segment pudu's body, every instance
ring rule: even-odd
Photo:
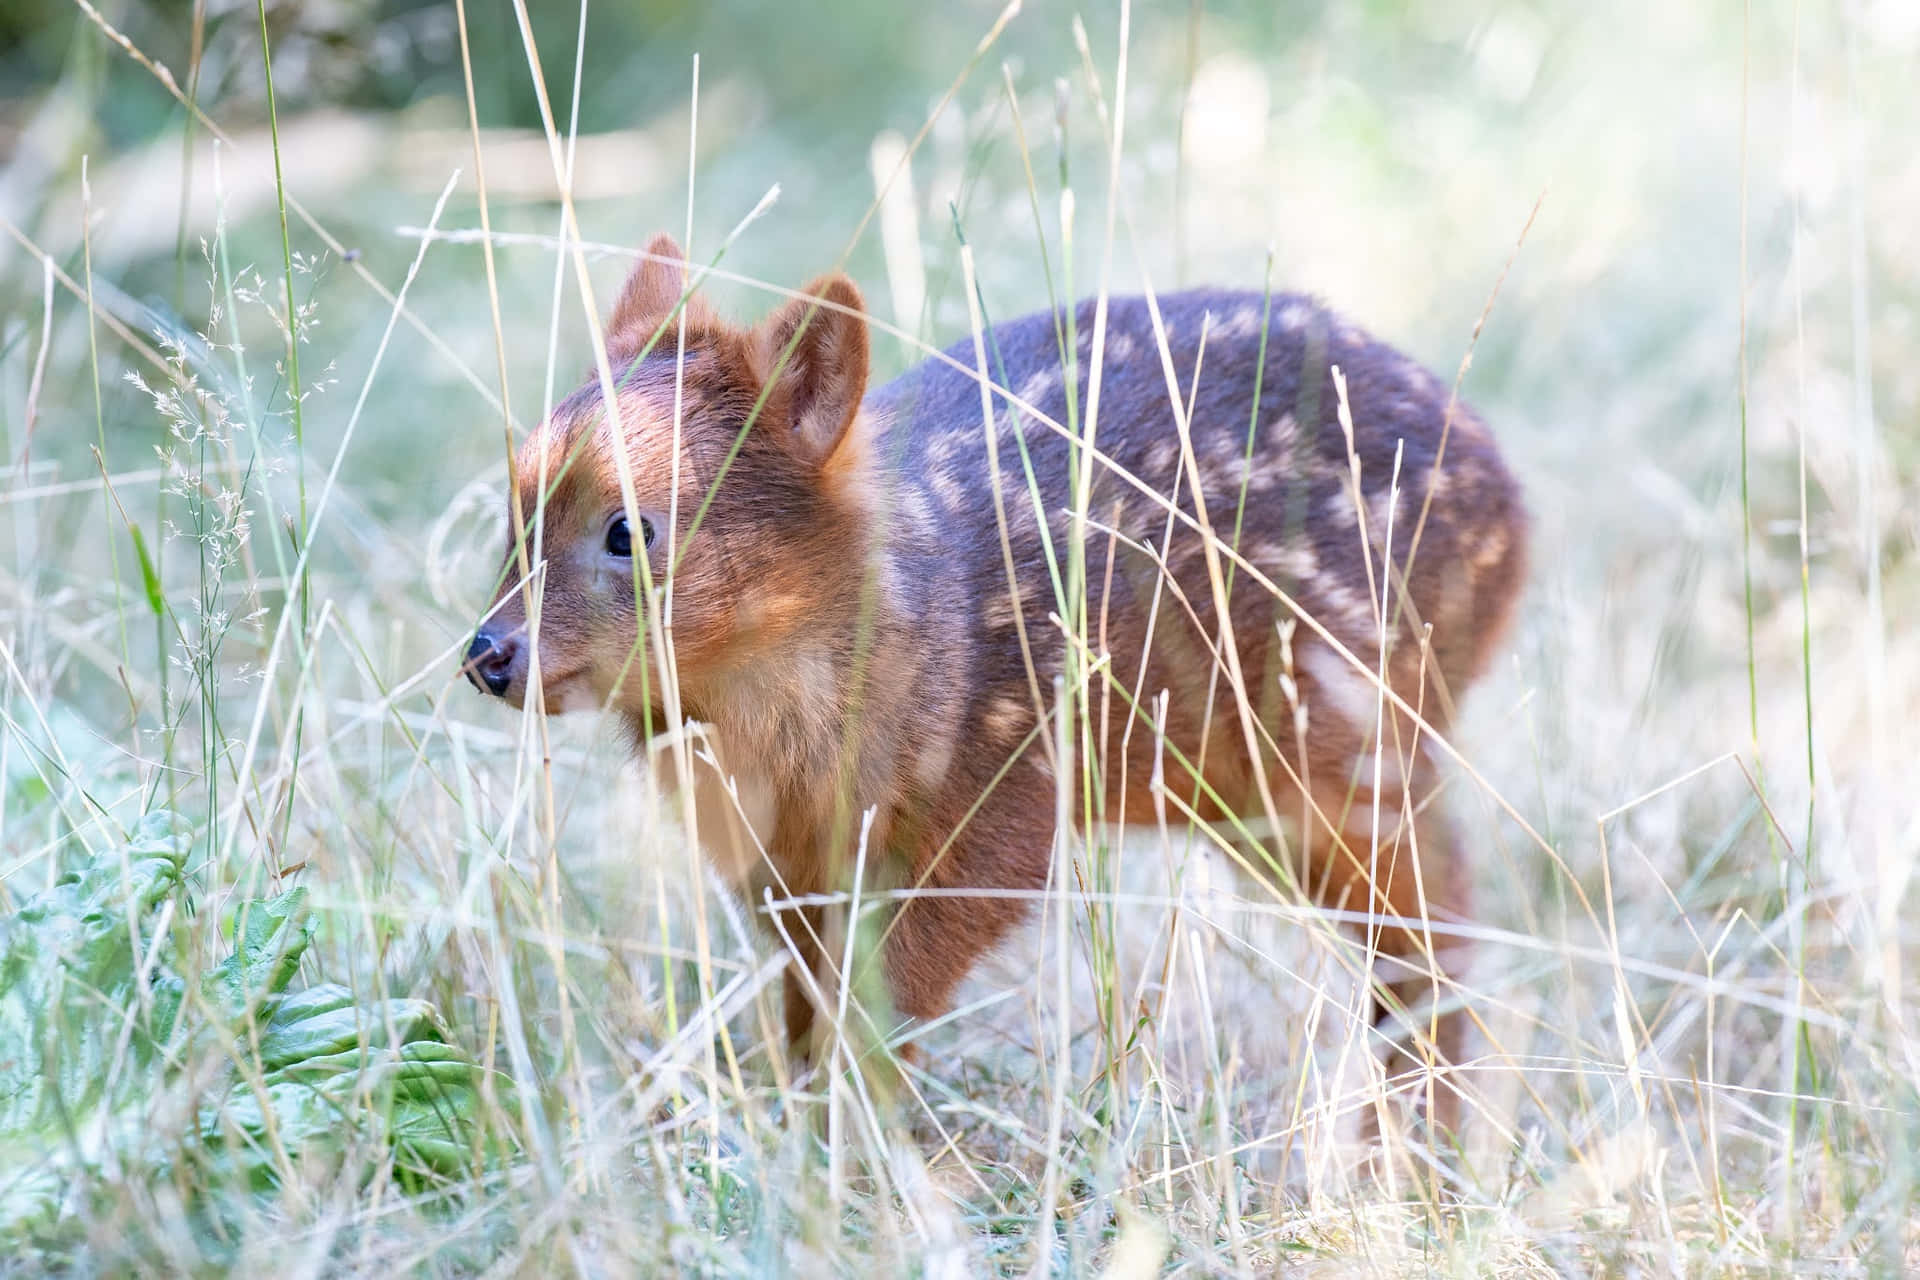
[[[1158,300],[1174,392],[1146,300],[1110,299],[1083,525],[1064,425],[1089,418],[1094,303],[998,325],[985,336],[986,373],[1020,404],[995,393],[988,438],[972,340],[867,393],[867,333],[857,289],[835,276],[749,332],[688,301],[676,505],[673,501],[675,361],[685,266],[663,237],[629,282],[606,332],[622,420],[615,434],[596,380],[557,407],[520,453],[517,509],[530,532],[546,476],[539,653],[546,706],[600,705],[661,728],[657,650],[637,641],[632,559],[648,539],[651,577],[665,576],[668,544],[686,544],[673,583],[673,648],[682,713],[708,724],[721,764],[740,780],[764,854],[735,872],[794,896],[845,889],[865,813],[868,863],[884,884],[935,892],[907,897],[884,935],[884,971],[898,1012],[926,1019],[947,1011],[958,981],[1022,916],[1047,881],[1056,814],[1055,679],[1079,645],[1090,713],[1069,777],[1076,817],[1090,751],[1101,821],[1184,823],[1183,806],[1220,828],[1274,816],[1295,829],[1282,866],[1317,901],[1377,915],[1382,984],[1409,1004],[1437,992],[1462,949],[1447,929],[1470,911],[1464,854],[1436,805],[1432,739],[1501,639],[1524,577],[1526,520],[1516,486],[1486,430],[1432,375],[1304,297],[1196,290]],[[485,686],[518,702],[529,682],[526,602],[515,554],[497,613],[476,638],[469,668]],[[788,1032],[802,1040],[831,966],[820,912],[805,910],[783,928],[820,981],[788,981]],[[1084,539],[1083,606],[1064,600],[1074,538]],[[641,530],[624,517],[615,448],[626,452]],[[1459,1017],[1441,1018],[1435,1048],[1446,1059],[1459,1051]],[[1334,367],[1344,376],[1351,435],[1344,427]],[[710,488],[714,499],[690,542],[686,532]],[[1191,407],[1183,441],[1173,396]]]

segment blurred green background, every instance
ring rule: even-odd
[[[1879,398],[1891,410],[1913,402],[1896,364],[1911,330],[1910,134],[1916,21],[1903,3],[1867,4],[1800,23],[1799,122],[1791,120],[1793,9],[1761,4],[1743,40],[1740,3],[1693,4],[1148,4],[1133,13],[1125,184],[1142,259],[1118,253],[1115,281],[1259,283],[1268,244],[1280,285],[1309,288],[1445,369],[1457,364],[1478,311],[1538,197],[1542,211],[1482,342],[1469,389],[1543,466],[1590,480],[1606,449],[1659,443],[1686,488],[1729,456],[1739,281],[1741,73],[1751,63],[1749,228],[1755,364],[1789,341],[1790,197],[1817,249],[1801,266],[1814,326],[1811,353],[1846,374],[1851,255],[1863,251]],[[653,228],[683,226],[691,54],[704,57],[695,242],[711,245],[776,181],[781,200],[737,249],[730,267],[789,286],[836,261],[874,194],[868,151],[881,131],[913,134],[995,16],[994,4],[781,6],[653,3],[592,6],[579,85],[579,131],[601,139],[582,153],[581,218],[588,238],[637,245]],[[0,207],[13,225],[68,264],[77,252],[79,160],[92,162],[97,270],[134,297],[164,302],[191,323],[204,308],[192,246],[210,227],[214,189],[204,159],[183,163],[184,109],[73,4],[17,0],[0,20]],[[419,222],[454,166],[466,172],[446,223],[476,224],[457,28],[451,4],[330,2],[268,5],[289,190],[390,285],[414,250],[395,227]],[[913,170],[933,303],[925,334],[944,344],[963,328],[946,205],[958,201],[996,309],[1006,315],[1042,303],[1034,229],[999,72],[1004,59],[1020,92],[1049,231],[1056,233],[1053,80],[1069,80],[1071,176],[1081,198],[1079,285],[1096,283],[1104,164],[1066,5],[1025,8],[937,122]],[[126,2],[98,12],[176,78],[239,144],[223,165],[240,260],[275,262],[259,22],[252,5]],[[536,96],[510,4],[480,0],[469,8],[477,116],[499,151],[489,174],[498,225],[551,234],[557,221]],[[355,460],[371,479],[395,474],[377,455],[396,448],[418,468],[392,498],[445,497],[494,450],[454,372],[401,336],[408,376],[380,387],[381,422]],[[484,379],[494,380],[475,248],[434,250],[416,298],[421,317]],[[363,367],[382,307],[334,263],[317,297],[333,360],[350,381]],[[567,3],[531,7],[543,73],[565,128],[579,10]],[[17,244],[7,244],[5,301],[10,350],[36,321],[38,282]],[[521,248],[501,255],[512,316],[546,297],[551,254]],[[1084,12],[1096,64],[1112,92],[1118,9]],[[850,265],[879,302],[887,296],[877,234],[854,246]],[[111,442],[140,457],[138,412],[113,404]],[[540,378],[513,377],[516,418],[536,415]],[[509,336],[514,353],[544,361],[536,322]],[[187,175],[184,269],[175,252]],[[320,247],[295,224],[295,249]]]

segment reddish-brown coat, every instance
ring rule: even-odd
[[[844,888],[863,812],[877,882],[945,890],[1041,890],[1048,879],[1057,789],[1046,722],[1067,646],[1049,553],[1063,576],[1072,532],[1069,441],[1042,418],[1068,423],[1062,314],[1026,316],[988,333],[988,373],[1026,407],[997,395],[990,455],[970,341],[869,393],[867,332],[859,292],[843,275],[822,279],[754,330],[734,328],[695,298],[688,306],[678,454],[679,502],[673,502],[675,365],[685,264],[671,239],[658,237],[624,289],[606,331],[621,427],[608,424],[597,378],[556,407],[519,454],[517,510],[544,510],[539,663],[547,708],[605,705],[644,732],[662,727],[657,655],[637,642],[632,572],[605,551],[605,528],[622,510],[617,449],[626,454],[638,511],[679,545],[711,488],[712,503],[674,572],[672,644],[681,712],[709,724],[724,766],[763,798],[766,859],[747,880],[799,895]],[[1191,407],[1188,465],[1150,312],[1143,298],[1111,298],[1094,446],[1114,467],[1095,466],[1086,536],[1087,633],[1106,664],[1090,690],[1106,820],[1153,821],[1153,773],[1206,820],[1277,814],[1300,825],[1288,869],[1317,901],[1354,908],[1396,913],[1409,924],[1379,932],[1381,954],[1404,961],[1380,980],[1411,1005],[1434,991],[1422,921],[1471,915],[1464,853],[1436,804],[1434,755],[1415,720],[1379,694],[1381,573],[1388,562],[1386,686],[1437,730],[1500,642],[1525,576],[1526,519],[1515,485],[1484,426],[1427,372],[1303,296],[1200,291],[1158,299],[1175,381]],[[1026,912],[1017,896],[911,898],[890,925],[883,960],[897,1010],[924,1019],[946,1012],[958,981]],[[1078,410],[1086,408],[1094,307],[1083,302],[1072,318]],[[526,601],[513,556],[492,629],[525,634]],[[784,929],[824,978],[821,913],[803,912]],[[788,985],[789,1033],[804,1041],[813,1009],[797,979]],[[1221,646],[1223,597],[1246,696],[1244,719]],[[1198,532],[1189,466],[1198,472],[1216,555]],[[1438,1050],[1456,1057],[1462,1032],[1458,1015],[1442,1019]],[[523,700],[531,662],[519,651],[506,697]],[[1332,366],[1344,373],[1354,433],[1343,431]],[[1375,839],[1375,725],[1385,727]],[[1464,949],[1436,935],[1442,973]],[[541,483],[577,454],[541,507]],[[668,538],[659,538],[648,563],[662,575]],[[1277,588],[1326,630],[1297,621]],[[1164,690],[1164,745],[1152,720]]]

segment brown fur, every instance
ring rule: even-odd
[[[724,466],[724,477],[674,576],[671,630],[681,712],[708,724],[723,765],[768,799],[758,833],[769,859],[748,878],[800,895],[844,888],[862,813],[874,811],[869,858],[881,881],[944,890],[1041,890],[1047,879],[1056,812],[1049,703],[1066,654],[1045,547],[1065,565],[1072,530],[1067,441],[1035,417],[996,398],[997,505],[976,380],[934,360],[869,393],[867,332],[857,288],[833,275],[750,331],[729,325],[696,298],[687,305],[676,545]],[[1396,447],[1403,449],[1393,526],[1385,684],[1437,730],[1500,641],[1525,575],[1526,515],[1487,430],[1427,372],[1302,296],[1272,297],[1257,419],[1253,401],[1265,299],[1215,290],[1160,298],[1210,528],[1257,573],[1208,550],[1197,530],[1104,468],[1095,474],[1086,540],[1088,632],[1112,662],[1090,691],[1108,820],[1153,821],[1156,754],[1169,791],[1212,823],[1273,808],[1303,827],[1288,869],[1319,902],[1399,916],[1378,932],[1383,986],[1411,1006],[1436,991],[1422,921],[1471,917],[1466,856],[1436,804],[1434,756],[1414,718],[1387,701],[1376,856],[1373,795],[1382,559]],[[648,561],[654,578],[664,575],[674,459],[674,359],[685,273],[676,245],[659,236],[623,291],[606,333],[619,396],[619,432],[607,420],[597,379],[558,405],[520,451],[516,500],[544,563],[537,661],[547,709],[606,705],[644,734],[664,726],[657,655],[639,644],[631,572],[604,550],[605,528],[621,510],[617,449],[630,465],[637,507],[663,532]],[[1193,521],[1199,519],[1146,301],[1111,299],[1096,446]],[[958,981],[1025,913],[1016,898],[929,895],[910,900],[891,922],[883,953],[897,1010],[923,1020],[946,1012]],[[1037,412],[1067,423],[1061,314],[1026,316],[989,333],[989,371]],[[509,556],[509,585],[476,645],[515,704],[525,698],[531,669],[526,591]],[[828,991],[821,913],[799,912],[784,929]],[[1086,407],[1092,303],[1075,313],[1077,405]],[[1364,534],[1330,365],[1347,378]],[[797,974],[787,989],[789,1034],[804,1042],[814,1010]],[[1249,716],[1240,716],[1217,607],[1224,596]],[[1260,581],[1287,594],[1365,667],[1360,671]],[[1459,1015],[1440,1020],[1439,1056],[1460,1054]],[[548,481],[571,454],[535,528],[544,459]],[[1453,970],[1464,948],[1436,937],[1437,965]],[[1043,498],[1037,516],[1021,458],[1022,438]],[[1165,750],[1155,739],[1152,706],[1165,691]],[[969,341],[949,353],[966,370],[975,364]]]

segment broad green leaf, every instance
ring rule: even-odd
[[[143,819],[122,847],[65,876],[0,921],[0,1258],[24,1244],[78,1231],[86,1187],[101,1178],[164,1178],[186,1158],[199,1176],[184,1184],[207,1198],[226,1188],[267,1188],[283,1177],[286,1162],[371,1171],[387,1162],[409,1177],[457,1176],[474,1159],[479,1070],[458,1047],[444,1043],[445,1024],[430,1002],[407,998],[363,1001],[337,983],[286,993],[313,935],[303,887],[235,909],[230,953],[207,967],[193,992],[155,935],[161,904],[181,893],[189,836],[170,814]],[[169,1111],[193,1118],[186,1133],[164,1141],[149,1119]],[[206,1067],[222,1062],[227,1075],[209,1080]]]
[[[98,1100],[122,1016],[130,1011],[140,1023],[152,1016],[171,1024],[167,996],[143,1010],[136,982],[137,957],[151,945],[150,918],[158,904],[177,888],[188,842],[168,815],[153,815],[139,823],[125,848],[101,856],[30,899],[10,918],[0,918],[0,1135],[57,1127],[61,1117],[83,1113]],[[132,1049],[142,1051],[144,1037],[134,1037]],[[150,982],[149,992],[165,992]]]
[[[312,927],[305,913],[306,889],[298,886],[270,900],[245,902],[237,909],[233,952],[206,977],[207,993],[230,1019],[240,1019],[283,989],[295,974],[301,956],[311,941]]]

